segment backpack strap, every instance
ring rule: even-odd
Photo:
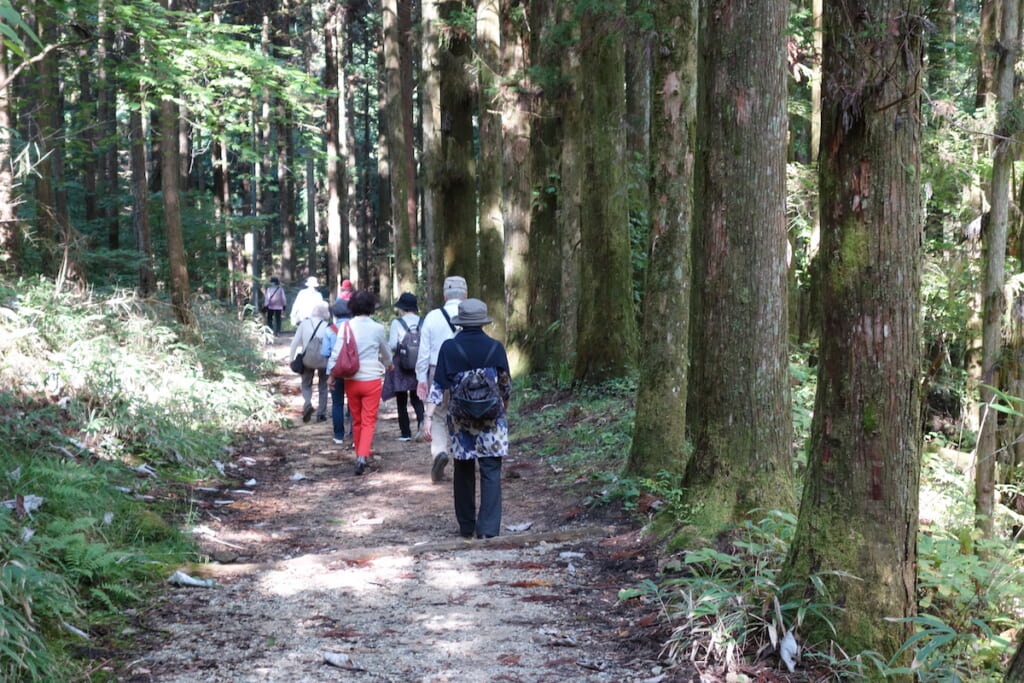
[[[323,323],[322,320],[317,323],[317,325],[308,340],[305,342],[302,353],[302,357],[304,358],[308,349],[310,343],[315,336],[320,327]]]
[[[457,349],[464,360],[467,366],[470,365],[469,357],[462,345],[457,343],[452,344]],[[488,364],[497,347],[496,345],[492,345],[485,358],[482,368],[490,367]],[[476,369],[474,366],[468,369]]]
[[[453,333],[456,333],[456,329],[454,324],[452,323],[451,318],[443,306],[439,308]]]
[[[411,331],[408,325],[404,320],[402,317],[395,318],[401,325],[407,333]]]

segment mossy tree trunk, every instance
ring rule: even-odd
[[[714,0],[707,0],[701,5],[696,180],[694,232],[691,367],[687,412],[694,449],[683,482],[690,500],[701,512],[696,524],[707,534],[715,534],[748,517],[752,510],[795,509],[792,469],[791,415],[788,361],[788,314],[785,170],[787,130],[785,41],[787,5],[783,0],[761,3],[755,8]]]
[[[475,81],[471,74],[472,36],[458,21],[469,7],[464,0],[447,0],[438,4],[443,36],[441,44],[446,46],[437,53],[440,76],[440,156],[435,158],[434,189],[439,210],[436,217],[443,236],[443,275],[462,275],[467,280],[470,297],[478,297],[480,284],[476,219],[477,197],[474,143]]]
[[[586,114],[586,123],[575,126],[578,135],[580,232],[579,257],[581,272],[578,282],[578,317],[574,379],[579,382],[594,383],[625,376],[636,364],[638,339],[632,282],[625,147],[625,136],[621,123],[625,115],[625,70],[622,31],[623,1],[618,1],[584,7],[580,19],[580,66],[578,73],[580,110]]]
[[[843,606],[833,617],[835,636],[826,624],[805,622],[807,640],[834,639],[850,654],[870,649],[890,658],[912,632],[913,625],[892,620],[916,614],[916,554],[921,436],[919,390],[921,209],[920,204],[920,92],[923,45],[920,1],[864,0],[825,3],[821,163],[819,170],[822,224],[820,287],[823,304],[817,392],[798,524],[781,581],[801,585],[800,596]],[[828,596],[815,596],[814,575],[828,588]],[[858,578],[852,580],[831,572],[845,572]]]
[[[652,9],[654,18],[653,87],[654,98],[651,121],[653,160],[651,171],[652,186],[650,206],[651,237],[645,289],[640,374],[632,448],[626,470],[635,475],[652,477],[662,470],[681,475],[685,466],[687,373],[689,340],[690,246],[693,213],[692,200],[697,68],[697,4],[680,4],[671,0],[655,0]]]

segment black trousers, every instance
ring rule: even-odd
[[[406,437],[412,437],[409,415],[406,409],[410,399],[416,416],[418,429],[422,423],[424,418],[424,405],[422,401],[418,396],[415,390],[409,391],[400,391],[395,394],[399,425],[401,436]]]
[[[501,481],[502,457],[482,457],[474,460],[465,460],[453,459],[453,482],[455,511],[460,533],[464,536],[494,537],[500,535],[502,502]],[[476,474],[478,469],[480,480],[480,501],[478,510],[476,504]]]

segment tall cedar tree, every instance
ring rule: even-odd
[[[464,22],[469,6],[463,0],[446,0],[438,4],[443,36],[437,58],[440,75],[440,157],[433,159],[438,166],[433,175],[437,228],[442,231],[443,250],[442,271],[445,275],[461,275],[467,279],[470,296],[479,296],[479,276],[478,243],[476,232],[476,174],[474,144],[475,80],[472,76],[472,36]]]
[[[502,3],[497,0],[476,0],[476,51],[478,59],[478,94],[479,152],[478,183],[479,187],[480,279],[479,297],[487,303],[490,315],[495,319],[488,333],[504,342],[506,338],[505,277],[504,268],[504,223],[502,203],[502,124],[497,87],[501,80],[500,21]]]
[[[506,325],[506,348],[514,371],[521,369],[524,358],[521,341],[528,332],[527,313],[529,286],[528,256],[530,228],[531,186],[530,166],[528,162],[531,128],[530,108],[531,104],[530,83],[513,81],[513,77],[525,78],[530,36],[525,14],[509,3],[503,3],[501,45],[503,72],[509,81],[501,86],[503,145],[503,193]]]
[[[923,45],[920,1],[916,0],[827,0],[824,11],[822,141],[819,173],[822,223],[821,300],[823,304],[817,392],[798,525],[781,582],[802,585],[801,597],[814,596],[815,576],[829,589],[825,600],[844,607],[832,619],[840,645],[849,653],[871,650],[890,658],[912,632],[912,624],[895,620],[916,614],[916,555],[921,440],[919,390],[921,209],[920,204],[920,91]],[[815,641],[834,637],[827,624],[805,622],[805,639]]]
[[[650,258],[646,278],[640,375],[632,448],[627,469],[635,475],[653,476],[664,470],[681,475],[685,464],[685,438],[689,325],[690,263],[690,242],[693,212],[692,199],[697,79],[697,3],[679,3],[673,0],[655,0],[652,7],[656,29],[652,59],[654,103],[651,120],[652,177]]]
[[[788,349],[787,248],[785,194],[787,124],[786,51],[787,3],[783,0],[758,3],[756,8],[721,0],[706,0],[701,6],[695,215],[693,264],[692,359],[687,411],[694,451],[685,473],[684,488],[700,513],[696,524],[710,535],[746,518],[755,509],[794,509],[796,498],[792,479]]]
[[[1015,123],[1014,80],[1015,65],[1020,51],[1019,0],[1010,0],[1003,3],[1001,14],[1000,47],[994,79],[997,112],[989,199],[990,209],[988,227],[984,234],[986,271],[984,285],[982,339],[983,353],[980,398],[980,424],[975,471],[975,513],[978,527],[988,536],[992,535],[996,493],[997,421],[998,413],[990,407],[998,400],[995,393],[1000,374],[1013,375],[1012,364],[1004,361],[1002,324],[1006,301],[1003,291],[1013,162],[1016,155],[1012,147]]]
[[[638,334],[633,299],[625,162],[625,136],[621,123],[625,114],[625,56],[622,36],[624,3],[617,1],[583,7],[580,25],[579,103],[588,118],[574,127],[578,134],[580,193],[580,260],[578,332],[574,376],[576,381],[594,383],[625,376],[636,364]]]

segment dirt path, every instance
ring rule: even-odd
[[[554,487],[544,462],[515,444],[503,470],[503,535],[494,539],[465,541],[456,534],[450,481],[431,485],[429,444],[399,441],[394,401],[387,402],[375,439],[375,459],[364,476],[353,475],[353,450],[333,445],[330,422],[301,424],[297,378],[285,367],[286,338],[272,348],[279,361],[282,390],[290,396],[285,410],[298,426],[251,441],[225,462],[225,477],[193,492],[197,510],[192,528],[213,562],[191,573],[215,580],[214,587],[171,586],[163,599],[138,614],[136,639],[141,648],[120,679],[134,681],[672,681],[659,667],[648,615],[617,601],[617,590],[650,576],[652,563],[624,519],[598,519],[583,511],[573,497]]]

